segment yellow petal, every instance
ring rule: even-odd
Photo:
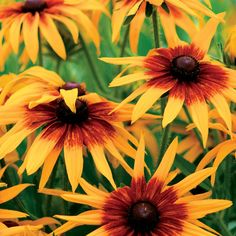
[[[22,212],[11,210],[4,209],[0,209],[0,218],[3,219],[10,219],[23,218],[28,216],[27,214]]]
[[[169,88],[163,89],[165,88],[159,88],[151,87],[143,94],[135,106],[132,116],[132,124],[142,116],[144,115],[147,110],[151,108],[154,103],[166,92],[170,89]]]
[[[79,89],[75,88],[71,90],[68,90],[60,89],[60,92],[66,104],[70,109],[73,113],[76,113],[76,102],[78,95],[78,90]]]
[[[82,144],[78,143],[80,144],[74,145],[70,144],[69,142],[73,141],[71,140],[67,140],[68,144],[65,144],[64,149],[64,155],[66,168],[69,180],[70,183],[72,187],[72,190],[74,193],[78,185],[82,174],[83,166],[83,159]]]
[[[199,47],[202,51],[206,53],[208,50],[213,37],[214,36],[219,23],[220,23],[220,20],[217,18],[214,17],[210,19],[194,38],[193,37],[192,43]],[[221,18],[223,18],[225,14],[226,13],[221,13],[217,15]],[[204,35],[204,37],[201,36]]]
[[[39,185],[39,189],[40,189],[44,188],[52,172],[61,151],[61,149],[60,148],[56,148],[51,152],[45,160],[44,162],[44,166],[43,167],[41,176]]]
[[[174,120],[179,113],[182,107],[184,102],[184,98],[179,98],[171,96],[169,96],[167,104],[165,108],[163,117],[162,126],[165,127]]]
[[[144,161],[145,153],[145,144],[143,134],[141,134],[140,140],[136,155],[135,160],[134,169],[133,178],[136,179],[142,178],[144,175],[144,169],[145,159]]]
[[[26,19],[24,20],[23,27],[23,33],[25,46],[28,54],[33,63],[35,63],[36,62],[39,48],[38,34],[39,18],[39,13],[37,12],[33,15],[31,14],[27,15]]]
[[[175,138],[169,146],[164,155],[160,164],[155,173],[154,173],[152,178],[156,178],[160,180],[165,181],[173,164],[177,150],[178,144],[178,138]]]
[[[112,173],[110,169],[109,165],[104,154],[104,152],[103,147],[97,146],[93,146],[90,148],[89,149],[91,153],[95,164],[100,173],[104,175],[109,181],[113,187],[115,189],[116,189],[116,185],[113,178]]]
[[[40,31],[46,40],[52,48],[61,58],[65,60],[66,58],[66,52],[64,44],[62,39],[53,21],[48,15],[49,14],[44,14],[44,15],[40,17],[40,24],[39,22]]]
[[[187,193],[189,191],[194,188],[209,176],[215,172],[217,170],[214,168],[206,168],[206,169],[198,171],[192,174],[191,174],[183,179],[183,180],[178,183],[174,185],[174,187],[177,191],[178,192],[178,196],[180,197]]]
[[[208,137],[208,108],[206,102],[196,102],[192,104],[189,107],[190,112],[194,123],[199,130],[202,136],[203,140],[203,145],[205,148]]]
[[[225,122],[227,126],[230,131],[232,130],[232,127],[231,114],[229,106],[226,100],[223,96],[219,94],[215,94],[214,96],[210,98],[210,100],[216,108],[219,113],[219,114]]]
[[[209,199],[206,200],[192,201],[188,203],[188,206],[189,212],[188,216],[193,219],[203,218],[204,217],[208,214],[218,212],[225,209],[230,207],[231,205],[232,207],[232,202],[227,200]]]
[[[0,191],[0,204],[1,204],[8,201],[12,199],[22,192],[25,189],[30,186],[32,186],[32,184],[20,184]]]

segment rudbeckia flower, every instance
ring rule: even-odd
[[[68,85],[68,82],[66,86],[72,85],[75,87],[64,87],[61,91],[62,96],[48,96],[47,94],[40,99],[23,106],[18,104],[14,105],[5,103],[0,109],[0,125],[15,124],[7,133],[0,138],[0,156],[3,157],[14,149],[28,136],[39,128],[43,128],[29,149],[23,164],[20,169],[20,174],[26,168],[27,174],[34,174],[44,163],[40,187],[43,187],[46,183],[63,147],[64,153],[65,163],[70,183],[74,192],[78,185],[83,169],[83,147],[87,147],[91,154],[97,168],[110,182],[115,187],[114,180],[104,153],[105,150],[119,160],[121,165],[131,174],[132,171],[124,160],[119,151],[123,152],[129,156],[134,157],[135,151],[128,142],[128,140],[137,145],[136,139],[123,128],[122,122],[130,120],[131,112],[129,106],[117,112],[110,114],[117,104],[111,102],[100,97],[96,94],[86,94],[73,83]]]
[[[207,16],[213,17],[215,14],[203,4],[198,0],[193,0],[189,1],[185,0],[126,0],[116,0],[115,7],[112,17],[112,40],[116,41],[119,36],[121,27],[126,17],[133,17],[133,18],[130,24],[130,31],[129,35],[130,41],[130,45],[133,52],[137,53],[137,48],[139,37],[140,32],[145,18],[145,13],[147,4],[151,4],[157,11],[160,16],[166,13],[166,9],[168,9],[168,13],[173,17],[174,21],[173,23],[181,27],[191,36],[195,34],[197,29],[191,18],[188,16],[196,16],[200,13]],[[162,24],[165,29],[166,23],[163,17]]]
[[[28,55],[34,64],[36,62],[39,49],[39,43],[38,34],[40,34],[48,43],[58,56],[65,60],[66,56],[66,50],[62,39],[58,31],[56,22],[63,23],[71,34],[76,44],[78,41],[78,34],[80,29],[83,32],[95,43],[96,47],[99,47],[100,39],[99,34],[96,28],[89,18],[85,13],[85,11],[96,10],[106,12],[103,6],[96,1],[92,0],[87,1],[59,0],[27,0],[22,2],[13,3],[7,6],[2,6],[0,9],[0,21],[3,25],[0,34],[0,38],[2,42],[3,37],[10,42],[15,53],[18,53],[20,39],[22,36]]]
[[[121,235],[127,235],[131,236],[138,235],[173,235],[180,236],[184,235],[192,236],[194,231],[194,236],[209,236],[218,234],[213,230],[198,220],[211,213],[217,212],[231,206],[231,202],[226,200],[208,199],[209,193],[193,195],[188,193],[216,170],[213,168],[208,168],[194,173],[174,184],[170,186],[170,182],[175,176],[174,172],[169,172],[174,161],[178,143],[176,138],[172,143],[167,150],[158,168],[149,181],[146,181],[144,174],[144,157],[145,149],[143,137],[142,137],[137,151],[131,185],[118,188],[110,192],[106,192],[91,185],[83,179],[80,184],[86,194],[73,194],[69,193],[60,195],[63,199],[75,203],[88,205],[95,209],[86,211],[76,216],[57,215],[56,217],[67,221],[69,221],[53,232],[57,235],[79,225],[96,225],[100,227],[87,235],[89,236],[100,235],[114,236]]]
[[[206,145],[208,134],[208,107],[207,102],[211,102],[216,108],[230,130],[231,128],[231,114],[226,98],[230,101],[236,101],[236,93],[234,89],[236,85],[235,81],[236,71],[227,68],[223,65],[210,59],[207,52],[219,22],[216,18],[211,18],[204,27],[193,39],[191,45],[182,41],[176,36],[172,18],[166,14],[166,20],[169,20],[169,29],[166,33],[166,37],[170,48],[160,48],[151,50],[146,57],[105,58],[102,58],[103,61],[115,64],[126,64],[130,65],[111,82],[110,87],[125,85],[134,82],[143,80],[146,82],[119,104],[118,109],[123,105],[133,100],[140,95],[143,94],[135,106],[132,116],[132,122],[138,120],[163,94],[168,94],[168,101],[164,111],[162,125],[165,127],[174,120],[179,113],[184,104],[186,105],[191,114],[193,121],[203,137],[203,144]],[[123,76],[123,72],[132,67],[138,67],[140,70],[135,73]]]

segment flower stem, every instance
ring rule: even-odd
[[[121,45],[120,57],[123,57],[125,52],[125,48],[127,44],[128,40],[129,32],[130,28],[129,25],[128,25],[125,30],[125,32],[122,44]]]
[[[80,33],[80,41],[86,57],[90,68],[93,75],[93,77],[96,82],[97,86],[99,90],[99,92],[104,93],[106,93],[106,90],[103,85],[104,83],[99,77],[94,64],[88,49],[86,44],[83,38]]]
[[[170,127],[171,125],[170,124],[166,126],[163,130],[162,138],[161,143],[159,157],[159,164],[160,162],[163,157],[169,143],[170,133]]]
[[[42,41],[40,33],[39,34],[39,47],[38,62],[39,66],[43,67],[43,60],[42,45]]]
[[[158,48],[160,47],[159,39],[159,35],[158,22],[157,14],[156,10],[153,10],[152,17],[153,26],[154,36],[155,47]]]

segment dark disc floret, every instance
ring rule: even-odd
[[[151,232],[156,226],[158,222],[160,217],[156,207],[151,203],[147,201],[141,201],[134,204],[133,204],[129,211],[129,213],[128,220],[131,227],[132,228],[133,228],[135,232]]]
[[[171,63],[171,71],[172,75],[180,81],[185,82],[192,82],[196,81],[198,76],[200,72],[199,64],[197,60],[193,57],[184,55],[180,56],[179,56],[173,59]]]
[[[19,226],[19,224],[13,221],[8,220],[6,221],[1,222],[9,228]]]
[[[31,12],[29,13],[35,14],[36,12],[40,12],[44,10],[46,7],[47,9],[47,2],[46,4],[45,0],[26,0],[26,1],[22,7],[22,12],[24,13]]]
[[[64,100],[59,99],[57,102],[56,115],[59,120],[64,123],[73,124],[79,124],[87,120],[89,116],[88,106],[87,106],[86,102],[82,101],[78,99],[76,101],[76,113],[72,112],[69,107],[65,104]]]

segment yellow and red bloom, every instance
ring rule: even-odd
[[[112,38],[115,42],[119,36],[121,27],[124,21],[125,17],[129,16],[133,18],[130,24],[130,30],[129,34],[130,40],[130,44],[132,51],[136,53],[137,49],[140,32],[145,18],[145,13],[147,4],[152,4],[152,6],[156,8],[161,17],[163,27],[166,28],[166,23],[164,17],[163,19],[161,15],[166,14],[166,7],[168,10],[168,14],[172,16],[174,20],[173,23],[179,26],[185,30],[191,37],[196,33],[197,27],[189,16],[198,16],[199,13],[212,17],[216,15],[203,4],[198,0],[186,1],[188,0],[181,0],[177,1],[171,0],[124,0],[120,1],[116,0],[115,7],[112,17],[112,31],[113,29]]]
[[[132,171],[126,163],[118,150],[122,151],[130,157],[134,157],[135,151],[128,142],[128,140],[136,144],[136,139],[125,130],[122,125],[122,121],[129,121],[131,112],[129,106],[117,112],[109,114],[115,108],[116,104],[106,100],[93,93],[87,94],[74,83],[66,84],[63,88],[61,92],[64,96],[53,96],[53,99],[46,95],[41,99],[32,102],[28,104],[18,105],[6,104],[0,108],[1,111],[0,120],[1,125],[12,124],[16,124],[7,133],[0,138],[1,147],[0,154],[3,157],[14,149],[27,137],[33,132],[42,127],[43,129],[34,141],[28,152],[20,169],[20,173],[26,168],[27,174],[34,174],[44,163],[40,187],[45,185],[62,150],[64,148],[65,163],[68,175],[73,191],[77,188],[83,169],[83,147],[87,147],[91,153],[97,169],[115,186],[111,171],[105,157],[104,150],[112,154],[129,173]]]
[[[174,161],[178,143],[176,138],[172,143],[167,150],[159,166],[151,179],[147,182],[144,176],[144,157],[145,149],[143,137],[141,140],[136,156],[133,175],[131,185],[119,188],[109,193],[98,189],[87,182],[83,179],[81,182],[81,186],[84,190],[86,194],[77,194],[65,193],[60,196],[64,199],[76,203],[89,205],[95,209],[84,212],[76,216],[57,215],[58,218],[69,221],[53,232],[57,235],[77,226],[87,224],[101,226],[97,229],[87,235],[89,236],[98,235],[114,236],[121,235],[179,235],[195,235],[208,236],[217,234],[216,232],[198,220],[208,214],[219,211],[231,206],[231,202],[226,200],[208,199],[209,193],[193,195],[189,194],[189,192],[211,174],[216,170],[212,167],[192,174],[173,185],[168,184],[176,176],[174,171],[169,173]],[[45,193],[51,193],[46,188]]]
[[[146,82],[119,104],[118,109],[123,105],[133,100],[140,95],[143,94],[135,106],[132,117],[132,123],[138,119],[163,95],[168,93],[168,101],[164,111],[162,125],[166,126],[175,119],[184,104],[187,106],[192,116],[193,121],[201,133],[203,138],[203,143],[205,146],[208,135],[208,107],[206,101],[210,101],[214,105],[225,122],[228,128],[231,129],[231,115],[229,107],[226,101],[226,98],[232,101],[236,101],[236,93],[234,89],[236,86],[235,80],[236,72],[225,67],[218,62],[211,61],[207,53],[212,38],[219,22],[216,18],[211,18],[200,32],[196,35],[191,44],[186,44],[176,37],[174,31],[174,24],[166,34],[167,40],[170,47],[151,50],[147,56],[143,57],[109,58],[102,58],[103,61],[115,64],[129,64],[128,68],[133,67],[138,67],[139,71],[135,73],[123,76],[121,72],[110,84],[111,87],[119,86],[142,80]],[[201,37],[204,33],[205,37]]]
[[[2,6],[0,9],[0,21],[3,25],[0,35],[1,35],[1,43],[3,38],[9,41],[15,53],[18,53],[20,41],[20,38],[23,37],[25,45],[28,55],[34,64],[36,62],[39,49],[39,43],[38,34],[40,34],[48,43],[58,56],[64,59],[66,58],[66,52],[64,44],[54,21],[64,24],[71,34],[75,43],[77,43],[79,30],[86,33],[86,34],[95,44],[99,48],[100,38],[98,31],[84,11],[97,10],[106,12],[105,8],[96,1],[92,0],[88,2],[84,1],[58,0],[27,0],[24,2],[13,3],[7,6]]]

